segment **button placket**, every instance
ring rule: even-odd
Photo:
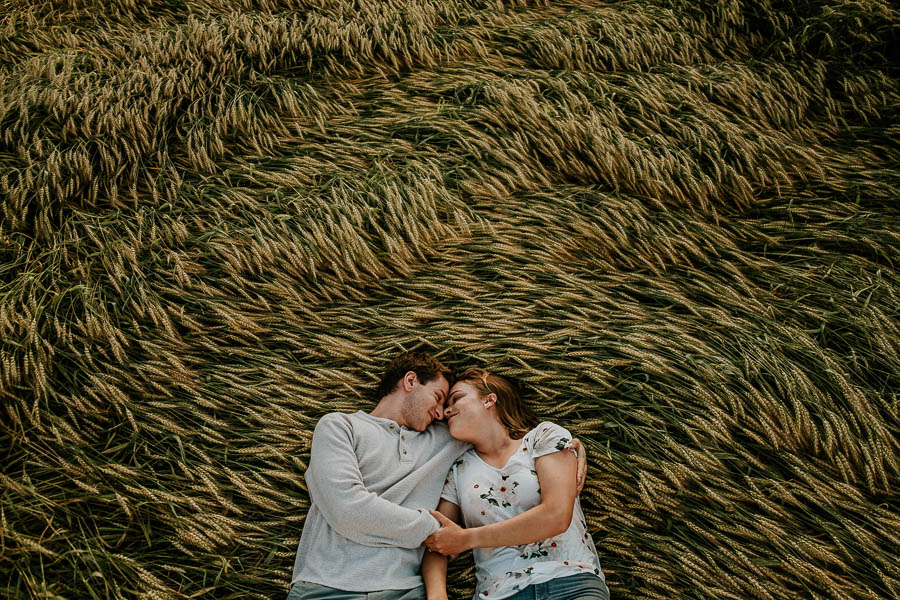
[[[408,450],[405,444],[406,437],[405,432],[405,427],[401,426],[399,429],[399,440],[398,445],[401,459],[404,460],[409,458]]]

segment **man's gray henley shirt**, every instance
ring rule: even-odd
[[[446,423],[434,422],[423,433],[399,426],[396,422],[360,411],[355,413],[329,413],[318,422],[313,435],[310,461],[305,477],[311,501],[299,544],[291,584],[304,581],[349,591],[364,592],[393,589],[410,589],[422,585],[420,570],[424,539],[439,529],[439,524],[427,511],[437,505],[444,482],[451,466],[471,445],[451,438]]]

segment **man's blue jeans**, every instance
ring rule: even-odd
[[[580,573],[575,575],[558,578],[543,583],[531,585],[512,596],[508,597],[504,600],[579,600],[586,599],[609,600],[609,591],[602,578],[588,573]]]

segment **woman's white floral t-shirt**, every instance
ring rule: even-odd
[[[551,422],[543,422],[521,439],[520,446],[501,470],[481,460],[473,448],[466,452],[452,467],[442,492],[442,498],[460,506],[465,527],[476,527],[507,520],[539,504],[541,496],[534,460],[542,456],[568,449],[572,436],[567,430]],[[578,573],[592,573],[603,578],[596,549],[588,532],[581,507],[576,498],[572,520],[568,529],[561,535],[523,546],[474,549],[477,582],[476,599],[504,599],[527,586]]]

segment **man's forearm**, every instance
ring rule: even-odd
[[[446,587],[447,561],[447,557],[434,552],[426,551],[422,564],[422,574],[426,589],[427,600],[447,600],[448,597]]]

